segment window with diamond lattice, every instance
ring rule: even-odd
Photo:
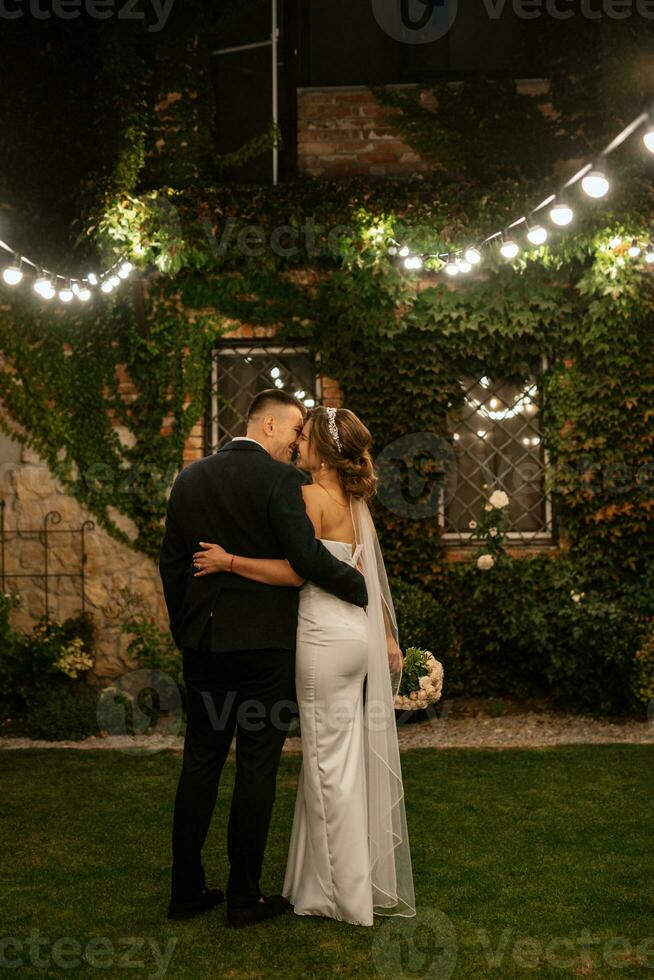
[[[209,454],[216,451],[236,435],[245,435],[248,407],[255,395],[262,390],[275,387],[294,394],[309,408],[320,403],[320,388],[316,360],[307,350],[299,346],[277,346],[262,342],[235,345],[232,341],[215,348],[212,354],[211,377],[211,403],[205,422],[205,453]]]
[[[477,380],[468,378],[461,381],[463,399],[448,415],[448,428],[453,448],[453,458],[445,479],[440,511],[444,539],[448,544],[464,543],[470,536],[470,520],[478,521],[490,493],[496,489],[503,489],[509,497],[507,520],[508,537],[515,543],[534,541],[548,542],[553,539],[551,500],[544,486],[548,457],[542,442],[540,397],[537,375],[518,382],[484,376]]]

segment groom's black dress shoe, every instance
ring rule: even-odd
[[[238,928],[257,923],[277,916],[293,908],[292,904],[284,897],[279,895],[262,896],[258,902],[245,906],[236,906],[228,901],[227,908],[227,925],[232,928]]]
[[[204,889],[202,893],[195,899],[183,901],[175,900],[171,900],[168,912],[168,919],[179,920],[189,919],[204,912],[208,911],[224,901],[225,896],[222,890],[218,889]]]

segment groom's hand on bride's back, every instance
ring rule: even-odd
[[[369,603],[364,576],[351,565],[338,559],[316,538],[314,528],[307,514],[301,490],[303,480],[301,474],[291,466],[286,466],[271,489],[268,505],[268,515],[284,556],[299,576],[311,581],[340,598],[359,606],[365,606]]]

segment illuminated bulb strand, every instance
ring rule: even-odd
[[[275,387],[281,390],[284,386],[284,382],[281,376],[281,369],[275,365],[270,371],[270,376],[273,380]],[[297,399],[303,402],[307,408],[311,408],[315,407],[315,399],[308,397],[305,390],[297,390],[293,393]]]
[[[483,249],[499,243],[501,255],[508,260],[514,259],[520,252],[520,246],[511,235],[512,230],[524,226],[527,240],[533,247],[541,247],[549,238],[548,229],[538,219],[538,213],[549,207],[548,218],[555,227],[563,228],[570,224],[575,215],[565,193],[580,182],[585,195],[593,199],[601,199],[610,191],[610,182],[605,172],[604,160],[646,123],[647,129],[643,137],[644,146],[654,155],[654,105],[650,110],[641,113],[606,146],[593,162],[587,163],[564,184],[557,193],[551,194],[525,215],[521,216],[501,230],[495,232],[476,244],[447,252],[415,253],[406,245],[392,239],[388,251],[402,259],[405,269],[413,271],[421,269],[427,259],[439,259],[443,264],[443,271],[449,276],[454,277],[468,272],[481,261]],[[627,254],[635,258],[642,254],[648,264],[654,263],[654,235],[652,240],[645,242],[633,238]],[[380,232],[374,239],[378,243],[384,239]]]
[[[13,249],[6,243],[0,239],[0,248],[14,256],[12,263],[3,269],[2,276],[4,283],[10,286],[18,286],[25,278],[25,266],[35,271],[34,290],[43,299],[52,299],[56,294],[62,303],[69,304],[76,298],[83,303],[89,301],[92,295],[92,287],[99,287],[104,294],[112,292],[123,280],[128,278],[133,268],[132,264],[124,256],[117,260],[111,267],[100,274],[89,273],[85,278],[65,277],[37,264]]]
[[[537,393],[536,385],[532,385],[520,393],[511,406],[504,409],[494,410],[486,408],[486,404],[479,401],[469,396],[464,397],[466,404],[477,413],[492,421],[500,421],[515,417],[525,409],[532,412],[535,408],[534,399]],[[492,399],[490,404],[492,404],[498,400]]]

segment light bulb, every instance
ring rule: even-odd
[[[654,262],[654,248],[652,245],[648,245],[647,251],[644,257],[646,262],[650,264]]]
[[[453,277],[459,274],[459,264],[450,259],[445,267],[445,271],[448,275]]]
[[[297,399],[301,399],[305,397],[306,393],[304,390],[300,390],[295,392],[295,396]]]
[[[643,135],[643,141],[645,145],[649,152],[654,153],[654,127],[652,127]]]
[[[528,232],[527,237],[531,244],[538,246],[542,245],[548,239],[548,231],[543,227],[539,225],[531,228]]]
[[[566,204],[559,202],[553,206],[549,213],[550,218],[554,224],[561,227],[569,225],[573,219],[574,214],[571,208]]]
[[[13,265],[6,268],[3,272],[3,278],[6,284],[12,286],[18,285],[23,280],[23,273],[19,266]]]
[[[622,238],[619,236],[614,236],[609,242],[609,248],[614,249],[618,247],[622,242]]]
[[[59,298],[62,302],[67,303],[71,302],[74,298],[74,294],[69,284],[59,291]]]
[[[399,255],[404,258],[405,257],[409,255],[410,251],[408,247],[406,246],[402,246],[399,251]]]
[[[636,240],[634,239],[628,251],[629,256],[634,258],[639,256],[641,252],[641,249]]]
[[[97,285],[98,281],[98,277],[93,273],[89,273],[88,277],[87,277],[89,284],[94,286]]]
[[[273,367],[270,372],[270,376],[274,379],[280,377],[281,372],[279,367]]]
[[[481,254],[476,248],[472,247],[465,250],[465,260],[472,265],[475,265],[481,262]]]
[[[277,378],[276,380],[275,378],[275,386],[278,388],[282,388],[284,383],[282,379],[281,378]]]
[[[508,259],[512,259],[516,257],[519,251],[519,247],[515,242],[511,240],[506,240],[501,246],[500,251],[503,256]]]
[[[306,407],[311,408],[315,406],[315,400],[311,398],[307,398],[309,399],[305,399],[304,403]]]
[[[477,433],[476,433],[479,438],[484,438],[486,434],[486,431],[484,430],[477,430]]]
[[[605,175],[600,170],[592,170],[582,179],[582,188],[587,195],[595,200],[603,197],[608,193],[610,186],[609,182]]]
[[[467,273],[471,271],[472,267],[471,263],[465,259],[459,260],[458,265],[459,271],[462,273]]]
[[[113,289],[113,285],[111,280],[104,280],[101,285],[101,289],[103,293],[107,294],[111,293]]]
[[[109,280],[109,281],[115,289],[119,284],[120,286],[120,280],[119,276],[115,275],[112,275]]]
[[[404,261],[405,268],[409,270],[417,270],[421,268],[423,264],[421,256],[408,256]]]
[[[118,272],[118,276],[123,279],[126,279],[129,275],[133,268],[132,264],[126,260],[121,266]]]
[[[34,291],[44,299],[48,300],[54,297],[55,293],[56,292],[52,283],[51,279],[43,273],[38,276],[34,284]]]
[[[83,287],[79,289],[77,294],[80,301],[85,302],[89,301],[91,297],[91,292],[87,287]]]

